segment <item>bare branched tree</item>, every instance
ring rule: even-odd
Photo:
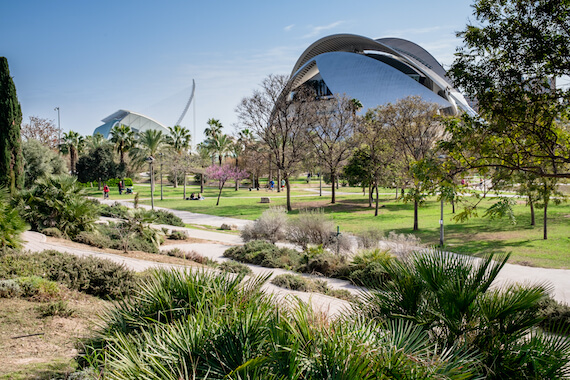
[[[52,149],[58,148],[59,130],[55,125],[53,120],[41,118],[36,116],[29,116],[29,122],[22,124],[21,131],[21,137],[26,140],[34,139],[47,146]]]
[[[312,99],[311,93],[300,88],[294,91],[286,76],[280,75],[270,75],[261,83],[261,89],[255,90],[252,96],[242,99],[236,110],[241,123],[252,130],[268,147],[271,162],[280,170],[286,183],[287,195],[287,211],[292,210],[290,195],[290,184],[289,180],[295,168],[302,160],[309,146],[306,136],[307,122],[311,119]]]
[[[329,100],[321,100],[313,102],[315,119],[307,128],[307,139],[314,148],[319,161],[329,172],[331,176],[331,203],[336,203],[335,192],[335,185],[339,172],[347,159],[349,158],[355,145],[354,133],[359,120],[355,113],[354,100],[343,96],[338,96]]]

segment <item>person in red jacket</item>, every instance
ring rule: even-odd
[[[103,191],[104,193],[104,198],[108,198],[109,196],[109,188],[105,183]]]

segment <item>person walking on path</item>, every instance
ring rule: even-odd
[[[104,198],[109,198],[109,187],[105,183],[103,190],[104,194]]]

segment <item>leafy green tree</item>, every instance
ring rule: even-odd
[[[84,145],[84,138],[79,133],[70,130],[70,131],[63,134],[61,143],[60,144],[60,151],[64,154],[69,154],[70,160],[70,170],[71,174],[76,175],[76,165],[79,154],[81,153]]]
[[[113,159],[113,148],[109,145],[105,145],[95,149],[94,151],[87,155],[82,155],[79,159],[76,166],[78,182],[87,182],[98,181],[98,187],[101,191],[101,183],[109,179],[116,178],[121,178],[125,175],[122,164],[117,165]]]
[[[65,162],[63,158],[55,152],[48,146],[43,144],[39,141],[34,139],[29,139],[22,144],[24,161],[24,168],[25,188],[30,188],[36,182],[38,178],[45,177],[51,175],[56,175],[65,174],[67,170]]]
[[[473,6],[476,23],[470,24],[459,35],[464,41],[449,72],[456,85],[477,101],[479,114],[482,118],[464,116],[462,121],[448,124],[449,141],[444,145],[466,170],[489,167],[502,168],[532,173],[541,178],[570,178],[570,130],[568,126],[568,106],[570,102],[570,88],[556,87],[556,79],[570,74],[570,30],[569,26],[570,2],[566,0],[507,0],[499,1],[477,0]]]
[[[18,203],[21,215],[31,226],[33,230],[40,231],[46,228],[58,228],[64,235],[72,238],[82,231],[91,231],[94,227],[94,223],[98,218],[97,206],[91,201],[86,198],[86,191],[78,185],[75,177],[65,175],[40,178],[32,189],[23,191],[19,196]]]
[[[21,144],[21,130],[22,114],[20,104],[17,97],[15,85],[10,74],[7,58],[0,56],[0,186],[6,186],[12,194],[17,189],[22,189],[24,182],[23,169],[23,160]]]
[[[382,157],[384,150],[392,150],[392,162],[398,162],[394,165],[406,176],[410,184],[409,189],[404,198],[405,201],[410,201],[414,203],[414,218],[413,231],[418,230],[418,208],[424,201],[426,195],[424,187],[425,183],[418,177],[413,169],[416,163],[436,154],[436,144],[442,136],[443,128],[438,119],[438,104],[426,102],[419,97],[411,96],[400,100],[393,104],[383,105],[368,111],[366,118],[372,129],[369,128],[367,133],[385,133],[381,141],[384,146],[380,148],[379,157]],[[386,166],[387,162],[384,158],[380,164]]]
[[[4,188],[0,188],[0,252],[6,248],[19,248],[21,245],[20,235],[28,228],[25,222],[20,216],[18,210],[11,205],[9,199],[10,199],[8,191]]]

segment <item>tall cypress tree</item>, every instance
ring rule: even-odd
[[[6,186],[12,193],[16,189],[21,189],[23,185],[23,159],[20,133],[21,129],[22,114],[20,104],[17,98],[15,85],[10,75],[7,58],[0,56],[0,186]]]

